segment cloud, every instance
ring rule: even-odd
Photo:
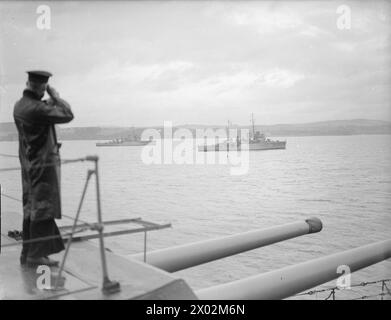
[[[25,82],[25,70],[32,68],[48,69],[53,72],[52,84],[74,105],[76,117],[72,125],[122,125],[131,123],[141,125],[159,124],[164,119],[180,123],[224,123],[227,117],[236,122],[248,123],[248,114],[255,111],[257,117],[270,123],[283,121],[294,122],[326,120],[333,117],[354,118],[363,114],[385,119],[390,115],[391,56],[390,51],[391,38],[390,3],[379,1],[367,2],[347,1],[352,13],[352,29],[340,31],[336,25],[338,1],[293,2],[239,1],[162,2],[98,2],[93,6],[87,3],[51,2],[53,27],[50,31],[40,32],[35,28],[36,2],[0,3],[2,18],[0,22],[0,69],[2,85],[0,115],[1,121],[12,121],[12,105],[19,98]]]
[[[269,72],[262,74],[260,79],[259,82],[267,86],[274,87],[288,88],[293,86],[294,85],[299,81],[305,78],[305,76],[300,74],[296,74],[287,70],[284,70],[276,69]]]
[[[239,8],[234,11],[227,13],[227,19],[240,26],[251,26],[255,27],[258,33],[262,34],[266,33],[275,32],[277,28],[283,30],[288,29],[293,29],[297,28],[302,24],[302,20],[296,15],[292,13],[274,11],[268,12],[262,8],[261,10],[253,9],[251,11],[247,10],[242,10]]]

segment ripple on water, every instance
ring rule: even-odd
[[[141,216],[147,220],[158,222],[173,222],[173,228],[149,233],[148,249],[153,250],[291,222],[299,221],[312,216],[317,216],[322,220],[324,227],[321,233],[307,235],[179,272],[194,288],[202,288],[253,275],[389,238],[391,226],[391,151],[390,136],[345,136],[341,137],[289,137],[287,149],[279,152],[271,151],[250,153],[249,173],[242,176],[230,176],[228,165],[197,166],[193,165],[144,165],[140,159],[141,148],[97,148],[94,141],[64,141],[61,151],[63,158],[75,158],[90,154],[99,154],[104,216],[107,220]],[[62,191],[64,212],[75,213],[88,166],[82,163],[62,167]],[[114,238],[108,242],[111,249],[125,255],[142,251],[144,237],[137,235]],[[352,274],[353,281],[357,282],[391,277],[390,261],[386,261]],[[1,174],[1,184],[12,196],[21,197],[20,177],[7,172]],[[96,207],[94,190],[90,188],[81,217],[94,220]],[[369,288],[343,292],[343,298],[353,298],[360,294],[371,295],[379,288]],[[20,204],[4,198],[2,205],[5,210],[21,212]],[[0,142],[1,150],[17,151],[17,145],[13,142]],[[1,166],[15,165],[15,159],[1,160]],[[322,286],[335,286],[335,281]]]

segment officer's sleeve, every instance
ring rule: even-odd
[[[72,112],[69,104],[64,100],[60,98],[50,99],[47,101],[43,101],[38,104],[35,109],[34,116],[34,121],[40,124],[50,124],[63,123],[67,123],[73,120],[74,116]]]

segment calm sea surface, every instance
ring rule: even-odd
[[[191,286],[197,289],[246,277],[389,238],[391,229],[391,135],[361,135],[355,136],[289,137],[286,150],[278,150],[251,152],[248,174],[238,176],[230,175],[230,165],[146,165],[141,160],[141,147],[95,147],[95,141],[64,141],[61,151],[63,160],[97,153],[100,158],[101,191],[103,199],[103,212],[105,219],[140,217],[153,222],[171,222],[173,227],[165,230],[150,232],[148,236],[148,250],[152,250],[298,221],[314,216],[322,220],[324,227],[320,233],[304,236],[182,271],[176,274],[187,280]],[[74,215],[78,205],[89,163],[62,165],[62,183],[63,213]],[[113,251],[125,256],[143,251],[143,234],[107,238],[107,244]],[[391,278],[391,261],[389,260],[353,274],[352,283]],[[20,172],[0,172],[0,181],[3,187],[3,192],[17,198],[21,197]],[[344,299],[380,293],[381,285],[345,290],[337,293],[337,298]],[[95,218],[96,206],[94,188],[91,184],[81,218],[91,221]],[[2,207],[4,211],[21,212],[21,203],[2,197]],[[0,153],[17,154],[17,142],[0,142]],[[18,165],[18,159],[0,157],[0,168]],[[326,292],[309,298],[326,298]],[[321,287],[335,286],[335,280]],[[60,224],[70,224],[69,220],[64,218]]]

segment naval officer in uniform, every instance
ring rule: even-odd
[[[48,85],[48,81],[52,74],[45,71],[29,71],[26,86],[21,99],[16,102],[14,109],[14,119],[19,135],[19,158],[21,166],[23,197],[23,241],[45,237],[56,236],[49,240],[23,244],[20,260],[21,264],[26,264],[30,266],[45,265],[53,266],[59,263],[51,259],[49,255],[62,251],[64,247],[55,219],[61,219],[60,170],[60,162],[59,149],[61,145],[57,142],[55,124],[71,122],[74,117],[69,104],[61,98],[56,90]],[[46,91],[50,98],[46,100],[42,100]]]

